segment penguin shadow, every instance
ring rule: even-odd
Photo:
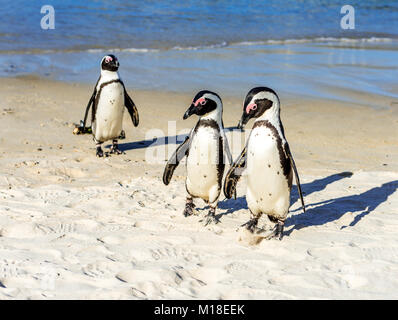
[[[232,213],[238,210],[243,209],[248,209],[246,202],[245,196],[240,196],[242,197],[237,197],[237,199],[225,199],[221,201],[218,202],[217,209],[226,209],[227,211],[225,212],[216,214],[216,217],[220,218],[221,217]],[[206,202],[203,206],[196,206],[195,208],[199,213],[203,211],[207,211],[211,208],[210,207]]]
[[[295,226],[290,230],[285,232],[287,236],[295,230],[299,230],[307,227],[323,225],[330,222],[338,220],[344,215],[349,212],[356,212],[360,211],[349,224],[341,227],[341,230],[349,227],[353,227],[366,216],[372,212],[381,204],[387,200],[389,196],[396,192],[398,188],[398,180],[383,183],[381,186],[375,187],[358,195],[351,195],[329,200],[313,203],[308,205],[306,213],[302,213],[291,217],[287,220],[285,226]]]
[[[217,217],[220,219],[222,217],[226,215],[234,213],[236,211],[243,209],[248,210],[248,208],[245,196],[241,196],[236,198],[236,201],[234,198],[228,199],[223,200],[218,203],[218,208],[226,210],[225,212],[219,213]]]
[[[217,209],[227,209],[227,211],[221,213],[217,213],[217,210],[215,216],[217,219],[221,219],[224,215],[227,215],[241,209],[247,209],[247,206],[245,196],[241,196],[243,197],[238,197],[236,200],[232,199],[226,199],[218,203]],[[210,207],[210,206],[206,204],[203,206],[196,206],[195,209],[198,215],[200,216],[207,213],[209,211]]]
[[[181,135],[170,136],[156,137],[152,139],[146,140],[137,141],[125,143],[119,143],[119,149],[122,151],[127,151],[131,150],[140,149],[162,145],[174,144],[178,145],[185,141],[185,139],[189,134],[179,134]],[[232,131],[237,130],[244,131],[235,127],[237,126],[231,126],[223,129],[227,131]],[[109,148],[113,145],[109,144],[104,147]]]
[[[327,177],[315,180],[309,183],[301,184],[304,200],[305,202],[305,196],[315,192],[318,192],[324,189],[330,184],[339,180],[352,176],[354,174],[351,172],[342,172],[340,173],[331,175]],[[225,209],[228,211],[221,213],[219,218],[224,215],[227,215],[241,209],[245,209],[248,210],[247,204],[245,196],[241,196],[236,199],[226,199],[218,203],[218,207],[221,209]],[[297,189],[294,185],[291,194],[291,203],[294,203],[299,200],[299,197]]]
[[[345,171],[347,172],[343,172],[331,175],[323,178],[317,179],[309,183],[303,184],[301,184],[304,200],[305,203],[305,196],[307,196],[315,192],[318,192],[324,190],[328,185],[345,178],[349,178],[354,174],[351,172]],[[292,204],[299,200],[299,195],[296,187],[294,186],[292,187],[291,198],[291,202]]]
[[[146,148],[150,147],[154,147],[162,145],[174,144],[178,145],[183,142],[188,135],[189,134],[183,134],[179,135],[171,136],[156,137],[152,139],[146,140],[137,141],[125,143],[119,143],[119,149],[122,151],[126,151]],[[105,146],[106,148],[110,148],[111,146],[110,144]]]

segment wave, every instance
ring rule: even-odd
[[[247,41],[231,43],[231,45],[245,46],[256,45],[279,44],[289,44],[312,43],[321,43],[330,42],[334,43],[338,42],[345,43],[379,43],[392,42],[398,40],[391,38],[372,37],[366,38],[349,38],[343,37],[339,38],[333,37],[317,37],[315,38],[288,39],[274,39],[258,41]]]
[[[152,52],[156,52],[161,51],[160,49],[140,48],[91,48],[87,49],[44,49],[10,50],[0,50],[0,54],[17,54],[34,55],[47,54],[70,53],[80,53],[84,52],[91,53],[107,53],[128,52],[145,53]]]
[[[296,44],[311,43],[389,43],[396,42],[398,39],[381,37],[357,38],[349,38],[343,37],[339,38],[333,37],[317,37],[315,38],[287,39],[272,39],[256,41],[228,42],[223,42],[214,44],[194,46],[176,46],[168,48],[93,48],[83,49],[79,48],[63,49],[38,49],[16,50],[0,50],[0,54],[20,54],[33,55],[46,54],[69,53],[80,53],[84,52],[91,53],[115,53],[120,52],[143,53],[147,53],[165,51],[177,51],[200,50],[213,49],[237,46],[247,46],[270,45]]]
[[[221,48],[227,47],[229,46],[228,42],[223,42],[221,43],[208,45],[194,46],[189,46],[185,47],[177,46],[171,48],[171,50],[185,51],[186,50],[195,50]]]
[[[98,48],[96,49],[90,49],[82,50],[82,51],[90,53],[95,53],[108,52],[113,53],[120,52],[124,52],[143,53],[154,52],[158,52],[161,50],[160,49],[140,48],[113,48],[109,49],[103,48],[102,49]]]

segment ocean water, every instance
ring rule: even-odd
[[[223,94],[242,96],[254,85],[265,85],[287,94],[300,94],[352,101],[352,94],[344,94],[350,91],[372,93],[397,98],[398,88],[396,81],[398,73],[398,1],[349,1],[355,10],[355,30],[343,30],[340,25],[342,2],[317,0],[307,1],[226,1],[122,1],[87,1],[55,0],[50,2],[55,10],[55,30],[43,30],[40,26],[42,1],[13,0],[1,2],[0,37],[0,76],[13,76],[27,74],[35,74],[57,80],[94,83],[99,74],[99,62],[104,54],[112,52],[119,58],[121,65],[120,73],[128,87],[140,89],[190,92],[205,88],[216,90]]]

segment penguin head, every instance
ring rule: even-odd
[[[101,62],[101,70],[105,70],[113,72],[115,72],[118,70],[119,66],[120,65],[118,59],[113,55],[112,54],[104,56]]]
[[[243,129],[244,127],[251,118],[257,118],[269,115],[271,118],[274,114],[279,116],[279,98],[275,91],[269,88],[265,87],[257,87],[250,90],[247,95],[244,102],[243,107],[243,113],[240,121],[237,127],[239,129]]]
[[[216,111],[215,114],[220,114],[222,111],[222,100],[218,94],[207,90],[203,90],[196,94],[190,106],[186,111],[183,117],[184,120],[191,116],[191,115],[195,114],[199,116],[204,116],[213,112]]]

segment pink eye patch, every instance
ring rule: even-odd
[[[247,104],[246,111],[247,114],[250,113],[251,110],[256,110],[257,108],[257,104],[253,103],[252,103],[248,105]]]
[[[113,60],[112,57],[108,56],[106,56],[105,61],[107,63],[108,63]]]
[[[202,105],[206,104],[206,102],[205,98],[202,98],[198,99],[195,103],[194,101],[194,106],[197,107],[199,103]]]

